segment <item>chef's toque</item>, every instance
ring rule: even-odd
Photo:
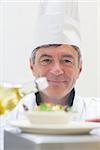
[[[64,0],[54,1],[48,0],[50,1],[42,2],[40,3],[38,15],[36,22],[36,25],[34,35],[33,48],[35,48],[43,45],[52,44],[65,44],[74,45],[80,48],[81,46],[80,29],[80,25],[78,11],[78,2],[75,0]]]

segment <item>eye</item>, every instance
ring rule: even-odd
[[[51,63],[53,61],[51,59],[48,58],[40,60],[40,62],[42,65],[46,65]]]
[[[73,63],[72,60],[68,59],[63,59],[63,62],[67,64],[72,64]]]

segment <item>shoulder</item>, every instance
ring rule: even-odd
[[[36,104],[35,97],[34,93],[32,93],[22,98],[13,110],[6,115],[6,120],[19,119],[20,119],[22,114],[23,114],[24,110],[23,108],[23,104],[27,106],[30,110],[32,110]]]
[[[36,98],[34,93],[30,93],[32,94],[27,95],[20,100],[16,108],[17,109],[22,110],[23,108],[23,104],[27,106],[30,110],[34,107],[35,104],[36,106]]]
[[[90,103],[88,102],[99,103],[100,102],[100,98],[98,97],[82,97],[78,95],[76,95],[74,100],[76,101],[74,102],[81,102]]]
[[[90,109],[100,107],[100,98],[94,97],[83,97],[76,95],[74,99],[74,101],[73,105],[76,107],[80,109],[83,109],[83,107],[85,108],[89,108],[87,109],[92,108]]]

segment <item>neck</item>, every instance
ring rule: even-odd
[[[41,100],[43,103],[52,103],[56,105],[56,104],[64,106],[68,104],[67,103],[70,93],[67,95],[61,98],[55,98],[49,97],[46,95],[40,92]]]

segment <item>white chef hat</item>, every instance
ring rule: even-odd
[[[33,49],[40,46],[50,44],[65,44],[74,45],[80,48],[81,46],[80,30],[80,26],[78,12],[78,4],[77,0],[66,0],[52,1],[47,0],[46,2],[41,2],[39,7],[39,11],[36,24],[34,35],[33,48]]]

